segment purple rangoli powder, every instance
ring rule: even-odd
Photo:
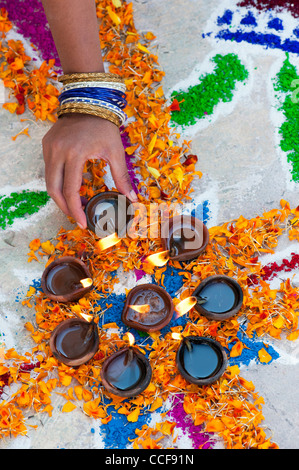
[[[21,34],[26,39],[30,41],[37,50],[43,60],[48,61],[51,59],[55,59],[55,64],[57,68],[60,68],[60,62],[56,48],[47,20],[42,4],[39,0],[30,0],[30,2],[22,0],[0,0],[0,8],[5,8],[8,12],[10,21],[15,25],[17,32]]]
[[[185,411],[183,406],[183,402],[184,396],[179,394],[174,399],[172,409],[167,414],[172,417],[176,423],[178,428],[180,428],[186,436],[187,435],[191,440],[192,442],[192,447],[195,449],[209,449],[213,447],[213,442],[212,438],[213,434],[207,433],[202,431],[202,426],[194,425],[191,417],[187,415]]]
[[[133,155],[128,155],[125,151],[125,155],[127,167],[129,175],[133,190],[138,194],[138,184],[139,182],[135,174],[134,167],[132,161],[135,157],[133,153]],[[121,130],[121,137],[124,148],[125,149],[131,145],[127,132],[125,132],[123,127],[119,130]],[[135,276],[137,281],[144,277],[146,274],[143,270],[135,268],[134,270]]]
[[[128,155],[126,152],[125,155],[127,166],[128,171],[132,186],[133,190],[138,194],[138,184],[139,182],[135,174],[134,167],[132,161],[135,157],[133,153],[133,155]],[[124,148],[125,149],[128,147],[132,145],[129,140],[128,134],[124,131],[124,128],[121,128],[121,137]]]

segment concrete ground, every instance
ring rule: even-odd
[[[210,227],[240,216],[250,218],[279,206],[280,199],[287,199],[292,207],[298,206],[298,183],[291,182],[289,169],[285,163],[285,157],[278,148],[277,127],[280,118],[275,112],[271,80],[282,65],[283,54],[241,44],[216,42],[211,39],[202,37],[212,16],[223,14],[224,5],[236,3],[217,0],[133,0],[136,27],[140,31],[152,31],[157,37],[154,43],[161,67],[165,71],[164,90],[167,95],[182,84],[186,85],[197,70],[205,72],[209,58],[219,53],[236,52],[244,61],[250,72],[248,87],[236,95],[232,103],[216,112],[211,121],[187,131],[182,135],[192,139],[192,152],[199,156],[198,168],[203,172],[203,177],[194,189],[197,195],[206,195],[210,206]],[[24,337],[23,323],[31,314],[18,300],[26,291],[32,280],[40,278],[44,265],[27,264],[28,243],[34,238],[48,239],[56,234],[61,225],[69,226],[64,217],[52,202],[37,214],[18,222],[0,233],[0,330],[7,346],[22,350],[32,344],[29,338]],[[299,381],[299,344],[282,340],[271,343],[281,357],[268,365],[251,364],[242,368],[242,376],[254,382],[257,392],[265,398],[263,410],[266,426],[273,434],[273,440],[282,449],[299,449],[298,433],[299,429],[298,395]],[[1,172],[0,195],[25,188],[45,189],[43,178],[44,172],[41,148],[41,140],[49,125],[31,122],[29,130],[31,137],[21,136],[14,142],[10,138],[26,126],[16,116],[2,110],[0,114],[0,152]],[[59,396],[54,399],[55,409],[52,419],[41,415],[39,430],[30,433],[28,438],[18,438],[0,443],[0,448],[99,448],[102,444],[98,435],[90,432],[92,426],[97,427],[81,413],[60,414],[59,407],[65,401]],[[276,255],[277,259],[290,252],[290,247],[284,239],[279,246]]]

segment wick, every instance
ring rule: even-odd
[[[92,284],[93,280],[89,278],[85,278],[78,282],[75,282],[75,281],[71,284],[71,288],[74,290],[77,290],[88,287]],[[85,281],[87,282],[84,282]]]
[[[82,289],[82,287],[83,287],[81,283],[73,282],[71,285],[71,289],[75,291],[76,290]]]
[[[94,326],[94,322],[92,321],[89,326],[84,339],[83,344],[84,345],[90,340],[93,334]]]
[[[196,296],[197,298],[197,303],[200,305],[206,303],[208,299],[206,297]]]
[[[132,362],[133,360],[133,349],[130,347],[127,352],[126,355],[124,362],[125,367],[126,366]]]
[[[193,351],[192,350],[192,346],[191,342],[187,339],[183,338],[185,339],[183,340],[189,352]]]
[[[169,252],[170,257],[172,257],[176,255],[176,251],[175,248],[172,247]]]

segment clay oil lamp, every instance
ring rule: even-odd
[[[99,345],[99,338],[97,325],[94,323],[92,315],[81,315],[85,318],[72,318],[62,321],[52,332],[49,345],[53,355],[57,360],[69,366],[76,367],[88,362],[94,356],[98,349]]]
[[[105,238],[115,233],[120,237],[126,236],[126,231],[127,225],[133,216],[129,214],[130,201],[123,195],[115,191],[108,191],[106,192],[99,193],[88,201],[85,207],[85,211],[88,229],[92,231],[100,238]]]
[[[162,288],[160,286],[153,284],[144,284],[134,287],[128,294],[122,314],[122,319],[123,323],[130,327],[134,328],[141,331],[152,332],[160,330],[169,323],[173,315],[174,308],[171,296]]]
[[[161,237],[164,249],[169,251],[169,259],[179,261],[185,261],[194,259],[200,255],[205,249],[209,241],[209,233],[207,227],[198,219],[189,215],[178,215],[180,216],[175,216],[162,223],[161,228]]]
[[[227,357],[224,349],[221,344],[213,339],[207,337],[193,336],[182,337],[182,339],[176,355],[176,365],[181,375],[189,382],[200,386],[209,385],[217,381],[224,373],[227,367]]]
[[[54,261],[47,266],[42,275],[41,282],[41,286],[44,293],[52,300],[60,302],[67,302],[76,301],[88,293],[93,288],[93,282],[89,271],[86,265],[81,260],[74,257],[66,256]]]
[[[152,374],[152,370],[148,360],[134,345],[134,337],[131,333],[127,333],[129,340],[129,346],[118,351],[107,358],[102,365],[101,374],[102,383],[107,391],[114,395],[130,398],[138,395],[146,389],[150,383]]]
[[[199,284],[199,285],[192,294],[197,300],[195,307],[198,312],[211,320],[225,320],[237,314],[242,307],[243,299],[243,292],[241,287],[237,281],[230,277],[222,275],[215,275],[207,278]]]

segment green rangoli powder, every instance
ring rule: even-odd
[[[299,87],[299,77],[296,70],[296,67],[290,63],[289,54],[287,56],[282,68],[278,74],[274,86],[275,91],[285,95],[285,100],[279,110],[282,111],[285,117],[285,121],[282,125],[279,131],[281,137],[280,146],[283,152],[288,152],[287,159],[291,166],[291,170],[292,178],[295,182],[299,182],[299,102],[296,91]]]
[[[11,193],[10,195],[6,196],[0,196],[0,228],[4,229],[8,226],[12,225],[15,219],[19,218],[23,218],[38,212],[40,208],[48,202],[50,198],[47,192],[43,191],[35,191],[23,190],[25,191]]]
[[[189,126],[194,124],[206,115],[211,115],[215,107],[221,102],[228,102],[232,101],[236,83],[244,81],[248,78],[248,72],[237,56],[232,53],[224,56],[219,54],[215,56],[212,60],[216,65],[215,69],[213,73],[200,76],[199,78],[200,84],[189,87],[187,91],[174,91],[171,96],[179,102],[180,111],[173,111],[171,115],[171,120],[175,123],[182,126]]]

